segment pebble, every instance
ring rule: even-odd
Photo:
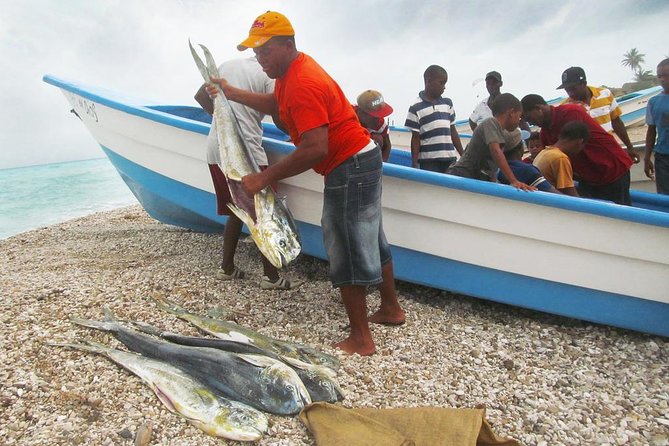
[[[337,379],[346,396],[343,407],[487,407],[486,415],[497,435],[511,437],[525,445],[588,444],[669,446],[669,343],[667,339],[516,308],[401,282],[397,284],[400,301],[407,314],[407,323],[400,327],[371,326],[379,353],[371,357],[349,356],[331,349],[330,344],[344,338],[348,322],[337,292],[328,285],[326,263],[303,255],[282,274],[305,283],[300,288],[286,292],[264,292],[257,286],[262,273],[258,252],[253,243],[240,243],[235,261],[247,274],[247,280],[220,283],[213,277],[221,258],[222,234],[200,234],[155,222],[138,205],[90,216],[0,240],[0,325],[4,329],[0,345],[0,383],[0,409],[5,424],[0,424],[0,445],[130,444],[145,422],[152,422],[150,444],[219,446],[230,443],[208,436],[165,409],[153,393],[134,376],[104,358],[82,352],[48,346],[46,342],[67,342],[86,338],[118,347],[114,337],[70,324],[70,316],[100,319],[102,304],[108,305],[119,317],[144,321],[163,329],[190,335],[202,335],[190,325],[156,309],[150,297],[155,295],[165,296],[202,315],[211,310],[232,310],[239,323],[268,335],[308,344],[339,356],[342,366]],[[315,442],[297,417],[270,417],[270,431],[257,445],[311,446]],[[377,291],[367,296],[370,313],[380,305]]]

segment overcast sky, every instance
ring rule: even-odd
[[[237,52],[236,45],[244,39],[255,16],[269,9],[284,13],[294,24],[298,49],[312,55],[339,83],[352,102],[363,89],[379,89],[396,111],[391,117],[397,125],[403,124],[406,110],[423,86],[422,73],[429,64],[439,64],[450,73],[445,95],[453,99],[458,119],[466,118],[486,93],[482,79],[489,70],[501,71],[504,81],[503,91],[516,94],[539,93],[550,99],[563,93],[555,90],[563,70],[571,65],[583,66],[591,84],[617,86],[632,79],[632,72],[620,64],[623,53],[634,47],[646,55],[645,68],[652,70],[669,52],[669,40],[666,36],[669,0],[608,0],[578,1],[528,0],[509,1],[353,0],[230,1],[226,0],[0,0],[0,59],[2,63],[0,90],[0,168],[99,157],[104,155],[82,124],[69,111],[69,106],[59,90],[41,81],[46,72],[66,79],[99,86],[164,103],[196,105],[192,97],[202,81],[190,55],[186,39],[209,46],[218,62],[250,54]]]

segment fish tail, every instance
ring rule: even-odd
[[[207,65],[207,69],[210,76],[219,77],[218,67],[211,53],[205,45],[199,44],[204,54]]]
[[[197,53],[189,38],[189,45],[191,53],[196,64],[206,83],[210,81],[210,76],[204,63],[200,57]]]
[[[81,318],[71,317],[70,320],[74,324],[86,327],[100,330],[108,332],[113,332],[117,331],[118,327],[118,323],[113,321],[102,321],[90,320]]]

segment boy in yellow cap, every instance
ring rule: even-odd
[[[391,254],[382,226],[381,213],[381,181],[382,161],[380,149],[360,124],[354,111],[338,84],[309,56],[297,50],[292,25],[281,13],[269,11],[255,20],[246,39],[238,47],[239,51],[252,47],[264,72],[276,81],[274,94],[255,93],[233,87],[224,79],[212,79],[223,91],[227,98],[279,118],[297,148],[292,153],[263,171],[245,176],[241,183],[251,196],[271,184],[313,168],[325,177],[324,205],[321,223],[324,242],[330,266],[329,276],[333,286],[339,288],[350,323],[350,335],[334,346],[352,354],[370,355],[376,351],[368,322],[390,325],[404,324],[405,314],[397,300]],[[379,285],[381,304],[377,312],[367,318],[366,289],[368,285]],[[210,95],[216,95],[217,87],[211,84],[207,89]],[[368,185],[360,191],[359,183]]]

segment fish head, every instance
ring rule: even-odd
[[[305,406],[311,403],[311,398],[307,389],[295,371],[283,363],[278,362],[262,370],[260,379],[262,390],[260,398],[265,406],[275,408],[276,413],[290,415],[299,413]]]
[[[292,219],[289,215],[287,209],[273,193],[262,191],[255,196],[255,207],[257,219],[256,224],[256,233],[254,239],[259,249],[275,267],[280,268],[288,264],[296,258],[302,250],[297,230],[294,226]]]
[[[221,407],[210,424],[208,425],[206,431],[202,426],[198,426],[212,436],[216,436],[238,441],[255,441],[261,438],[268,428],[268,419],[263,413],[255,409],[240,403],[229,401],[226,407]]]
[[[308,363],[309,362],[315,365],[323,366],[336,372],[340,367],[340,361],[334,356],[320,351],[312,347],[304,345],[300,345],[299,350],[302,356],[308,359]]]
[[[298,373],[308,390],[313,401],[323,401],[333,403],[344,399],[343,392],[336,381],[336,377],[332,371],[326,367],[320,366],[312,366],[307,369],[301,369]]]

